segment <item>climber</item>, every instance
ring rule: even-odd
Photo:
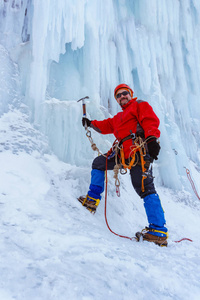
[[[130,170],[130,173],[132,184],[136,192],[143,200],[149,226],[141,231],[136,233],[136,239],[141,239],[158,244],[159,245],[167,246],[168,231],[165,226],[166,220],[165,222],[164,212],[158,195],[155,189],[152,174],[152,167],[149,168],[151,162],[158,159],[158,155],[160,150],[160,146],[157,139],[160,137],[159,124],[159,120],[152,108],[146,101],[141,100],[137,100],[137,97],[133,98],[133,91],[127,84],[119,84],[114,91],[114,97],[123,110],[116,114],[113,118],[109,118],[101,121],[94,120],[90,120],[85,117],[82,120],[82,125],[93,128],[93,129],[102,134],[114,134],[116,138],[123,147],[124,155],[126,162],[129,163],[134,145],[135,137],[139,136],[146,141],[146,154],[144,158],[145,163],[145,167],[149,174],[144,181],[144,189],[141,188],[142,180],[142,172],[140,154],[137,151],[137,163],[132,166]],[[100,155],[94,159],[92,166],[91,181],[88,192],[86,196],[80,196],[78,200],[89,210],[94,213],[101,200],[101,194],[104,190],[104,185],[106,165],[106,155]],[[115,163],[115,156],[109,155],[107,162],[107,170],[113,170]]]

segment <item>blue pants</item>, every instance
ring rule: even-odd
[[[168,230],[164,226],[166,222],[165,219],[164,214],[159,197],[156,192],[153,181],[152,170],[149,173],[151,174],[144,181],[144,193],[141,189],[142,177],[142,168],[140,164],[138,164],[130,169],[130,173],[132,184],[136,192],[144,201],[144,205],[147,217],[149,223],[149,227],[160,230],[165,232]],[[92,165],[91,179],[91,183],[89,189],[88,195],[93,198],[97,199],[101,199],[101,194],[104,190],[104,186],[106,165],[106,158],[102,155],[95,158]],[[113,170],[115,165],[115,156],[107,160],[107,170]],[[147,159],[149,158],[147,155]]]

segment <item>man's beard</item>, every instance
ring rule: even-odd
[[[126,105],[129,101],[127,98],[122,98],[120,101],[120,106]],[[128,101],[122,104],[123,99],[124,100]]]

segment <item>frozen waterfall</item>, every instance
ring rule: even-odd
[[[79,0],[0,0],[0,71],[2,75],[0,81],[1,115],[8,110],[10,104],[18,106],[21,101],[30,107],[32,122],[36,125],[47,135],[52,149],[61,160],[78,166],[89,165],[94,155],[86,138],[84,130],[81,125],[82,109],[80,103],[75,102],[80,98],[87,95],[91,98],[87,103],[88,116],[92,119],[102,119],[116,113],[119,108],[113,96],[113,90],[117,84],[124,82],[132,86],[137,97],[147,101],[151,104],[160,119],[161,141],[162,150],[159,159],[155,164],[155,170],[157,183],[177,190],[190,189],[189,183],[186,181],[185,170],[191,160],[194,164],[194,173],[200,166],[199,156],[200,140],[200,107],[199,103],[200,93],[200,35],[200,2],[196,0],[186,0],[182,1],[174,0]],[[108,150],[115,139],[111,136],[102,136],[92,133],[96,143],[102,151]]]

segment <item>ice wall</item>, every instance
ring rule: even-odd
[[[113,97],[113,90],[118,83],[125,82],[133,87],[135,94],[139,98],[149,101],[161,120],[161,145],[162,149],[159,160],[155,166],[160,183],[173,188],[181,189],[185,171],[183,167],[188,165],[190,159],[200,166],[198,155],[200,144],[200,107],[199,103],[200,89],[199,85],[200,79],[200,38],[199,34],[200,4],[199,0],[186,0],[182,1],[174,0],[95,0],[0,0],[0,43],[10,55],[10,59],[18,64],[21,82],[21,92],[32,113],[32,120],[41,126],[41,130],[47,134],[52,148],[59,158],[70,163],[78,165],[89,165],[93,156],[92,150],[88,150],[89,144],[85,137],[81,122],[81,105],[76,103],[76,100],[86,95],[90,96],[90,100],[86,105],[91,118],[103,119],[110,114],[115,114],[119,109]],[[110,146],[111,137],[104,137],[93,134],[99,147],[103,149]]]

